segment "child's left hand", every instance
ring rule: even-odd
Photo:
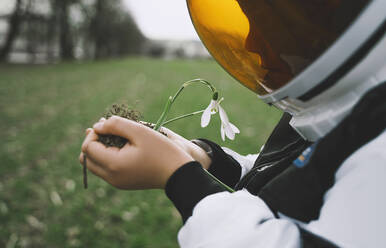
[[[87,159],[87,166],[89,170],[109,183],[114,186],[121,189],[139,189],[164,188],[169,177],[181,166],[193,160],[191,156],[167,137],[141,124],[117,116],[113,116],[107,120],[96,123],[92,129],[88,129],[88,133],[82,145],[82,150],[79,160],[83,164],[83,155],[85,152]],[[120,149],[115,147],[107,147],[98,141],[98,134],[108,134],[117,135],[126,138],[128,141],[126,145]]]

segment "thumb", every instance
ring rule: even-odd
[[[128,119],[117,116],[113,116],[108,119],[102,122],[97,122],[99,123],[94,124],[93,128],[94,130],[97,134],[106,135],[114,135],[122,137],[128,139],[131,143],[135,138],[136,134],[141,131],[142,127],[137,123]]]
[[[183,137],[181,137],[181,136],[169,129],[165,127],[161,127],[160,131],[166,134],[166,136],[172,140],[177,140]]]

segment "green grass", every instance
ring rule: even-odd
[[[173,123],[168,127],[189,139],[205,137],[244,154],[257,152],[278,120],[280,113],[258,101],[256,95],[237,83],[213,61],[165,61],[142,58],[129,59],[77,64],[78,63],[40,66],[20,66],[0,65],[0,223],[0,247],[67,247],[177,247],[176,235],[182,223],[177,212],[161,190],[121,192],[94,176],[89,175],[89,190],[83,190],[81,168],[78,162],[78,156],[85,129],[91,126],[112,103],[123,102],[133,105],[143,113],[145,120],[155,122],[162,110],[168,96],[175,93],[182,82],[198,77],[207,79],[215,85],[225,99],[222,105],[227,111],[230,119],[241,131],[234,141],[221,142],[219,120],[217,115],[207,128],[201,129],[199,116]],[[206,87],[196,85],[184,91],[173,107],[169,117],[203,109],[209,104],[210,94]]]

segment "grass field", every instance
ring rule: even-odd
[[[243,154],[256,153],[269,134],[280,115],[278,111],[258,101],[256,95],[237,83],[213,61],[165,61],[142,58],[132,58],[91,63],[36,66],[22,66],[0,65],[0,218],[0,247],[166,247],[177,247],[176,235],[182,223],[178,213],[160,190],[130,192],[117,190],[93,175],[89,175],[89,190],[83,190],[81,168],[78,162],[78,156],[85,129],[93,124],[113,102],[126,102],[142,112],[145,120],[155,122],[159,115],[168,96],[175,93],[182,82],[199,77],[209,80],[216,86],[225,99],[222,105],[227,111],[230,119],[241,131],[234,141],[221,142],[219,120],[217,115],[207,128],[201,129],[199,116],[173,123],[168,127],[189,139],[200,137],[208,138]],[[205,87],[196,85],[183,92],[173,108],[170,117],[203,109],[209,104],[210,94]]]

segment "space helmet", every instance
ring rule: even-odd
[[[315,141],[328,133],[350,112],[353,107],[368,90],[384,82],[386,78],[386,38],[385,34],[386,18],[386,0],[380,0],[220,0],[187,0],[188,9],[194,26],[200,38],[210,53],[223,68],[239,82],[254,92],[265,102],[275,106],[292,115],[291,125],[307,140]]]

